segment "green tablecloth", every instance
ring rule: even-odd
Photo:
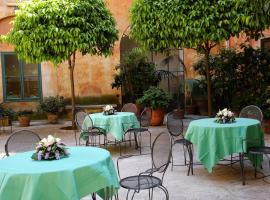
[[[100,113],[90,114],[90,116],[93,122],[94,126],[102,128],[106,130],[106,133],[111,133],[114,138],[121,141],[124,133],[124,129],[131,128],[139,128],[140,126],[138,121],[134,113],[130,112],[117,112],[113,115],[103,115],[103,113]],[[83,123],[83,129],[86,129],[91,126],[91,125],[88,118],[87,117]],[[83,133],[81,133],[82,137]]]
[[[212,172],[212,168],[217,164],[219,160],[234,153],[246,152],[248,147],[252,145],[262,145],[263,141],[263,134],[261,128],[260,122],[257,120],[245,118],[236,118],[236,122],[229,124],[223,124],[215,123],[213,118],[209,118],[205,119],[195,120],[190,123],[186,133],[185,138],[195,144],[197,148],[197,154],[198,158],[204,166],[209,172]],[[251,161],[258,166],[263,158],[260,157],[255,161],[254,157],[249,156]]]
[[[103,189],[108,188],[112,190],[111,195],[119,188],[118,180],[114,165],[109,152],[103,149],[92,147],[69,147],[70,156],[69,157],[51,161],[35,161],[30,158],[33,152],[28,152],[22,153],[0,160],[0,199],[3,200],[78,200],[91,193],[96,192],[106,200]]]

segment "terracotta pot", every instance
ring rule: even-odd
[[[165,111],[162,109],[152,109],[151,125],[153,126],[157,126],[162,124],[164,119]]]
[[[198,111],[200,115],[204,115],[207,116],[208,114],[208,104],[207,99],[203,98],[197,98],[199,99],[195,99],[196,104]]]
[[[28,116],[19,116],[18,119],[21,127],[25,127],[30,126],[30,117]]]
[[[58,122],[58,115],[56,114],[51,113],[47,113],[47,118],[49,123],[54,124]]]
[[[177,115],[174,117],[178,118],[178,117],[182,119],[184,118],[185,110],[183,109],[175,109],[177,110],[173,110],[175,111],[174,114],[175,115]]]
[[[186,115],[187,113],[189,115],[194,114],[195,106],[193,105],[186,105],[185,108]]]
[[[264,119],[263,124],[264,133],[266,134],[270,134],[270,119]]]

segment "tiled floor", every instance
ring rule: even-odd
[[[200,165],[194,167],[194,176],[187,176],[187,167],[174,167],[173,171],[169,168],[165,176],[164,183],[169,192],[171,200],[229,200],[238,200],[242,199],[249,200],[253,199],[260,200],[267,200],[270,198],[270,178],[266,179],[269,183],[268,183],[261,179],[255,179],[253,175],[253,169],[247,160],[246,165],[246,186],[242,186],[240,176],[239,163],[235,164],[233,167],[217,165],[214,169],[213,173],[209,173]],[[62,139],[65,144],[75,146],[75,141],[73,131],[60,130],[60,127],[67,126],[68,123],[64,122],[56,125],[44,125],[44,122],[37,122],[26,128],[38,133],[42,138],[50,134],[55,134]],[[121,168],[122,176],[132,175],[149,168],[150,166],[150,156],[141,156],[138,158],[131,158],[121,163]],[[182,148],[175,146],[173,153],[174,153],[175,163],[183,163]],[[10,134],[8,133],[0,133],[0,154],[4,156],[4,145],[6,140]],[[151,127],[151,131],[154,136],[167,129],[163,126],[160,127]],[[141,192],[140,194],[136,194],[134,199],[139,199],[143,200],[148,198],[148,192]],[[154,199],[165,199],[163,194],[160,190],[155,190]],[[114,160],[114,162],[119,155],[118,148],[110,148]],[[124,199],[127,191],[121,188],[119,192],[120,199]],[[267,165],[267,158],[264,164],[264,172],[270,172],[270,170]],[[265,135],[266,144],[270,144],[270,135]],[[148,137],[143,137],[143,143],[148,145]],[[134,152],[134,147],[128,147],[127,152]],[[185,120],[185,127],[187,127],[190,120]],[[143,148],[144,153],[145,152],[150,150],[147,148]],[[82,200],[90,200],[90,197],[86,197]],[[18,127],[14,127],[15,130],[23,129]]]

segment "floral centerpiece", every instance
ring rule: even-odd
[[[216,115],[216,117],[215,122],[224,124],[225,123],[233,123],[235,121],[235,117],[233,112],[226,108],[222,109],[224,110],[219,110],[219,111]]]
[[[107,106],[103,107],[103,114],[106,115],[113,115],[115,111],[112,105],[105,105]]]
[[[66,145],[62,143],[60,138],[52,137],[54,136],[50,135],[46,138],[44,138],[37,144],[36,148],[36,152],[32,155],[32,159],[37,160],[49,160],[60,159],[60,158],[68,156],[69,154],[65,146]]]

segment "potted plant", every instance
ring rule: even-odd
[[[17,114],[19,122],[21,127],[25,127],[30,125],[31,115],[33,112],[32,110],[20,110],[22,111],[18,111]]]
[[[147,90],[146,90],[141,98],[137,99],[137,103],[146,107],[147,107],[151,108],[152,112],[151,123],[151,125],[155,126],[160,125],[163,121],[165,113],[165,110],[169,105],[171,101],[171,97],[161,89],[157,87],[152,86]]]
[[[4,126],[10,126],[15,116],[15,112],[12,109],[8,108],[7,109],[0,107],[0,113],[1,125]]]
[[[64,99],[65,98],[57,96],[55,97],[51,96],[46,98],[40,103],[40,109],[44,112],[46,112],[49,124],[50,123],[57,123],[58,119],[58,114],[62,112],[65,106]]]

